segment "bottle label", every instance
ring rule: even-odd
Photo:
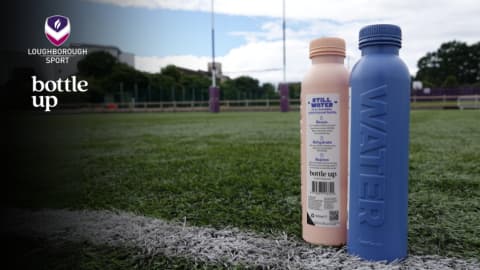
[[[339,149],[340,137],[339,125],[340,113],[339,95],[334,93],[323,93],[314,95],[306,95],[305,110],[307,130],[306,131],[306,137],[307,157],[306,161],[307,177],[307,223],[311,225],[322,227],[335,227],[340,226],[340,161]]]

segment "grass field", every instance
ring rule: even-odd
[[[17,146],[20,152],[15,162],[28,165],[29,170],[19,170],[11,193],[4,199],[9,206],[35,208],[119,209],[175,221],[185,221],[191,225],[209,226],[220,228],[231,226],[266,233],[285,232],[291,236],[301,239],[300,212],[299,113],[223,113],[217,114],[191,113],[165,114],[108,114],[54,115],[47,117],[36,117],[29,127],[41,126],[52,127],[48,133],[31,135],[25,127],[24,140],[29,142]],[[409,225],[409,251],[413,254],[434,254],[467,258],[480,258],[480,111],[413,111],[411,115],[410,146]],[[101,252],[95,247],[88,247],[87,251],[101,258],[130,251]],[[162,263],[177,263],[167,258],[155,258]],[[124,264],[136,263],[125,256]],[[193,265],[182,261],[181,265]]]

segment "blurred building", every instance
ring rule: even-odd
[[[208,69],[207,71],[203,70],[194,70],[182,67],[176,66],[177,70],[184,74],[189,75],[197,75],[204,76],[210,78],[211,78],[212,66],[211,62],[209,63],[208,64]],[[222,82],[228,79],[230,79],[230,77],[226,76],[222,73],[221,64],[222,63],[216,62],[215,63],[216,78]]]
[[[88,49],[88,54],[101,51],[109,53],[116,58],[119,62],[124,63],[134,68],[135,68],[135,58],[134,54],[126,52],[121,51],[118,47],[114,46],[107,46],[95,44],[79,43],[71,43],[69,47],[72,48],[79,48]],[[78,72],[77,64],[86,56],[75,56],[70,58],[68,64],[50,64],[56,72],[56,78],[61,77],[66,77]]]
[[[209,62],[208,65],[208,73],[211,77],[212,72],[212,68],[215,67],[215,70],[214,70],[216,78],[220,80],[221,83],[230,77],[226,77],[228,76],[223,75],[222,68],[222,64],[219,62],[215,62],[213,66],[212,62]]]

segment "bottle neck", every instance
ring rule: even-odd
[[[346,57],[335,55],[317,55],[311,58],[312,64],[332,63],[344,64],[344,58]]]
[[[362,56],[364,55],[379,54],[390,54],[399,55],[399,49],[401,49],[397,46],[391,45],[386,45],[378,44],[376,45],[371,45],[361,48]]]

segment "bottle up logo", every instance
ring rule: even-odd
[[[59,104],[58,98],[54,93],[71,93],[78,92],[82,93],[88,91],[88,81],[84,80],[78,80],[75,75],[68,77],[65,74],[61,75],[61,68],[57,66],[53,68],[59,71],[60,78],[56,79],[44,80],[35,75],[31,76],[32,80],[32,104],[34,108],[42,108],[45,112],[49,112]],[[88,48],[77,48],[67,47],[63,48],[27,48],[28,55],[44,57],[46,64],[69,64],[70,57],[77,56],[85,56],[88,52]],[[60,15],[54,15],[46,18],[45,23],[45,34],[50,43],[57,47],[63,45],[69,38],[71,29],[70,20],[68,17]],[[43,78],[51,78],[44,74]]]

